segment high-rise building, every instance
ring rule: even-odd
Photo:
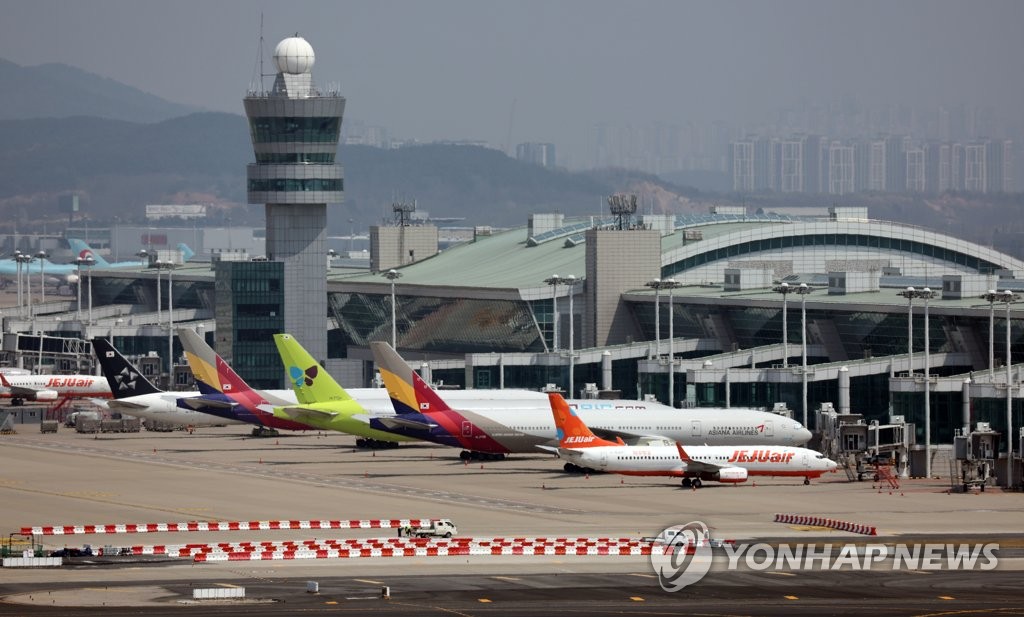
[[[297,36],[284,39],[275,47],[274,60],[278,72],[271,91],[252,91],[244,100],[256,162],[247,167],[248,203],[265,203],[267,256],[270,261],[283,262],[284,290],[284,329],[290,333],[318,359],[326,360],[327,349],[326,254],[325,240],[327,205],[343,203],[343,169],[335,160],[346,99],[336,93],[322,93],[314,84],[311,73],[315,58],[313,49],[305,39]]]
[[[906,150],[905,156],[906,166],[906,181],[905,190],[909,192],[924,192],[926,189],[926,165],[925,150],[920,147],[911,147]]]
[[[545,143],[527,142],[516,145],[516,159],[520,161],[541,166],[547,168],[554,168],[556,165],[555,146],[551,143]]]
[[[854,192],[855,164],[855,154],[853,145],[847,145],[839,141],[832,141],[828,147],[828,164],[827,169],[828,193],[836,195],[846,195]]]

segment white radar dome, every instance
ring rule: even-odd
[[[291,74],[310,73],[315,61],[315,56],[312,46],[303,38],[296,35],[282,40],[276,47],[274,51],[274,60],[279,72]]]

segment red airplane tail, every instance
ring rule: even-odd
[[[549,393],[549,400],[556,427],[556,434],[559,440],[559,446],[566,448],[580,448],[600,446],[613,446],[618,444],[602,439],[593,433],[577,415],[560,394],[556,393]]]

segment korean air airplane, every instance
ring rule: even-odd
[[[765,445],[753,446],[685,446],[667,441],[637,446],[601,439],[590,430],[577,412],[557,393],[549,394],[552,415],[558,432],[559,444],[557,448],[541,447],[555,452],[574,467],[627,475],[683,477],[682,486],[699,488],[704,480],[728,483],[743,483],[751,476],[780,476],[803,477],[805,484],[827,472],[835,472],[837,463],[812,450],[794,447]]]
[[[510,453],[533,453],[539,445],[557,445],[558,441],[549,403],[543,393],[535,393],[544,403],[509,392],[504,399],[498,398],[474,404],[468,401],[455,410],[425,382],[386,342],[372,342],[371,349],[396,412],[392,417],[370,418],[371,426],[406,436],[463,449],[462,458],[501,458]],[[596,433],[633,442],[654,436],[690,444],[743,445],[793,445],[807,443],[811,434],[799,423],[775,414],[750,409],[677,409],[647,401],[579,399],[568,402]]]

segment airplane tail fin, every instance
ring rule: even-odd
[[[556,427],[556,435],[559,440],[559,446],[565,448],[579,448],[601,446],[613,446],[618,444],[600,438],[594,434],[578,416],[559,393],[553,392],[549,394],[549,400]]]
[[[90,257],[95,261],[94,266],[102,268],[109,267],[109,262],[104,258],[95,252],[87,243],[80,239],[69,238],[68,243],[73,252],[80,258]]]
[[[401,357],[387,342],[371,342],[370,346],[395,410],[397,414],[448,411],[451,409],[437,394]]]
[[[1,385],[6,388],[10,388],[10,385],[6,378],[5,374],[1,372],[0,373],[0,385]]]
[[[686,453],[681,443],[680,444],[677,440],[676,445],[680,460],[684,462],[690,462],[691,460],[690,456]]]
[[[178,250],[180,250],[182,254],[182,258],[184,262],[188,262],[196,253],[186,244],[182,242],[177,245]]]
[[[308,404],[332,401],[343,401],[352,400],[350,396],[290,334],[274,334],[274,340],[299,403]]]
[[[114,398],[118,399],[133,396],[157,393],[162,391],[151,382],[115,348],[105,338],[97,337],[92,340],[93,350],[97,358]]]
[[[252,391],[249,385],[193,330],[186,328],[177,329],[179,338],[182,344],[188,362],[201,392],[208,393],[239,394]]]

